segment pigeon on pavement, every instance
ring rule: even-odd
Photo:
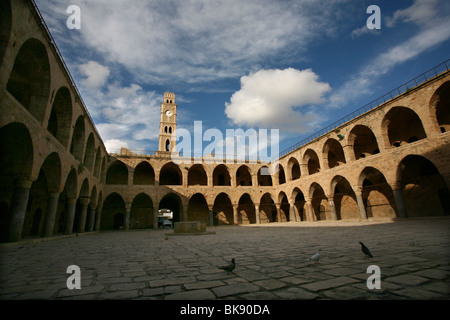
[[[233,272],[233,269],[234,271],[236,265],[235,263],[235,259],[233,258],[229,264],[225,266],[220,266],[217,268],[222,269],[228,272]]]
[[[360,241],[359,243],[361,244],[361,249],[364,254],[368,257],[373,257],[373,256],[368,248]]]
[[[313,261],[317,264],[319,262],[320,256],[320,247],[317,252],[314,255],[307,259],[307,261]]]

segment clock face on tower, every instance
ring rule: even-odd
[[[171,110],[167,110],[166,113],[167,116],[170,117],[174,114],[173,113]]]

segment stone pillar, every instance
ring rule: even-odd
[[[306,200],[307,212],[307,216],[309,221],[313,222],[315,221],[314,216],[314,212],[312,207],[311,200],[309,199],[304,199]]]
[[[183,212],[182,221],[184,222],[188,221],[188,204],[184,204],[186,205],[183,205]]]
[[[94,229],[96,231],[100,231],[101,217],[102,207],[102,203],[100,203],[97,205],[96,212],[95,226]]]
[[[96,212],[96,208],[92,205],[90,205],[89,208],[89,217],[87,230],[88,232],[92,232],[94,229],[95,218]]]
[[[337,215],[337,214],[333,197],[329,196],[331,197],[327,197],[329,205],[330,210],[331,220],[338,220]]]
[[[10,218],[8,222],[8,226],[6,240],[8,242],[16,242],[20,240],[27,208],[30,190],[32,182],[30,181],[21,181],[15,188],[11,203],[10,210]]]
[[[44,237],[49,237],[53,235],[54,226],[56,215],[58,204],[59,197],[60,193],[50,193],[48,202],[45,222],[44,233]]]
[[[131,203],[126,203],[125,206],[125,213],[126,211],[125,217],[124,228],[125,230],[129,230],[130,228],[130,217],[131,207]]]
[[[297,218],[295,210],[295,205],[293,201],[291,201],[290,203],[289,201],[290,209],[290,220],[293,221],[297,222]]]
[[[81,208],[81,214],[79,218],[78,225],[78,231],[79,233],[83,233],[85,231],[87,215],[87,211],[90,200],[90,198],[88,197],[82,197],[80,198]]]
[[[208,205],[209,215],[209,224],[210,226],[214,226],[214,216],[213,207],[212,205]]]
[[[280,203],[276,203],[275,206],[276,206],[277,214],[277,222],[281,222],[281,205]]]
[[[260,204],[255,204],[254,206],[255,210],[256,222],[256,224],[261,224],[260,218],[259,205]]]
[[[360,187],[354,191],[355,193],[356,198],[358,207],[359,208],[360,216],[361,220],[366,220],[368,219],[366,210],[364,204],[362,196],[362,191]]]
[[[397,208],[398,212],[398,217],[402,218],[406,218],[408,217],[405,204],[403,195],[403,191],[400,185],[393,185],[392,190],[393,188],[393,193]]]
[[[238,204],[233,204],[233,223],[236,225],[240,224],[239,223],[239,217],[238,208]]]
[[[153,229],[158,229],[158,214],[159,206],[159,202],[155,201],[153,204]]]
[[[67,199],[67,212],[65,230],[65,234],[72,234],[73,227],[75,215],[76,205],[76,199],[72,198],[73,199]]]

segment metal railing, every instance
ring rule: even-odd
[[[438,75],[449,70],[450,66],[450,59],[449,59],[434,67],[409,81],[396,88],[358,109],[340,119],[316,132],[292,146],[280,152],[278,156],[279,158],[299,148],[333,130],[363,114],[381,105],[418,86]]]

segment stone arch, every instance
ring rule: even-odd
[[[168,209],[172,211],[173,213],[173,221],[176,222],[182,221],[183,205],[182,201],[179,195],[176,194],[171,192],[167,194],[160,200],[158,209]]]
[[[260,199],[259,211],[260,215],[260,221],[261,223],[265,223],[276,222],[277,220],[277,211],[276,206],[271,194],[267,192],[267,193],[263,194]]]
[[[125,228],[125,221],[126,215],[125,202],[122,197],[122,196],[115,192],[113,192],[107,196],[103,204],[102,212],[101,217],[101,230],[119,230]]]
[[[93,170],[94,161],[95,155],[95,142],[93,133],[91,132],[89,135],[86,145],[86,148],[84,158],[84,164],[86,168],[92,172]]]
[[[69,172],[65,179],[64,188],[61,194],[59,195],[57,211],[55,219],[54,234],[61,234],[67,232],[69,220],[68,212],[69,198],[72,202],[77,198],[78,194],[78,181],[76,169],[72,167]]]
[[[230,225],[234,223],[233,216],[233,208],[232,203],[230,198],[227,193],[222,192],[216,196],[213,207],[214,217],[214,224],[217,225],[224,225],[222,224]]]
[[[258,171],[257,177],[258,179],[258,185],[261,186],[272,186],[272,178],[270,174],[269,169],[267,166],[262,166]]]
[[[355,125],[350,132],[349,137],[349,145],[353,146],[353,150],[355,159],[357,160],[361,158],[365,158],[371,155],[376,154],[380,152],[377,140],[373,132],[369,127],[362,125]]]
[[[195,164],[189,168],[188,175],[188,186],[199,185],[207,186],[207,175],[203,165],[199,164]]]
[[[360,219],[360,215],[355,193],[347,179],[339,175],[333,178],[331,182],[331,192],[333,196],[333,200],[336,210],[337,219],[347,220],[348,219]]]
[[[373,167],[365,167],[359,176],[359,184],[362,188],[362,196],[368,219],[369,218],[374,217],[374,218],[381,217],[396,217],[393,192],[385,177],[381,171]]]
[[[231,186],[231,178],[228,167],[224,164],[220,164],[214,168],[213,175],[213,186]]]
[[[288,160],[287,169],[289,171],[290,175],[290,180],[292,181],[300,178],[301,174],[300,167],[299,163],[296,158],[292,157]]]
[[[304,154],[303,161],[307,166],[309,175],[316,174],[314,173],[320,172],[320,164],[319,159],[315,151],[311,149],[307,149]]]
[[[0,3],[0,64],[1,66],[4,56],[4,55],[8,46],[11,32],[12,22],[12,16],[11,5],[10,0],[2,0]]]
[[[398,181],[403,188],[403,196],[408,217],[429,216],[436,216],[450,214],[450,192],[444,179],[439,172],[436,166],[429,160],[423,156],[415,155],[407,155],[400,163],[397,170],[397,177]]]
[[[100,178],[100,174],[101,158],[101,152],[100,147],[101,146],[97,147],[95,154],[95,160],[94,169],[94,173],[93,173],[95,177]]]
[[[342,146],[337,140],[333,138],[329,138],[325,143],[323,149],[323,154],[324,164],[328,166],[330,169],[335,167],[346,163],[344,152]]]
[[[450,81],[447,81],[438,88],[431,99],[430,105],[431,107],[431,113],[434,115],[437,122],[442,133],[450,131]]]
[[[286,176],[283,166],[280,164],[278,164],[279,168],[278,166],[278,181],[279,185],[286,183]]]
[[[115,160],[109,167],[106,174],[106,184],[128,185],[128,169],[126,165],[122,162],[118,160]]]
[[[69,89],[66,87],[61,87],[57,92],[54,99],[48,123],[47,130],[66,148],[68,144],[71,130],[72,118],[72,101]]]
[[[238,223],[241,224],[251,224],[256,223],[256,218],[255,209],[253,201],[251,197],[248,193],[244,193],[240,198],[238,204]]]
[[[205,222],[208,226],[209,224],[209,211],[207,202],[204,195],[200,193],[196,193],[189,198],[188,207],[188,221],[200,221]]]
[[[290,221],[290,206],[287,195],[286,194],[284,191],[281,191],[278,196],[278,202],[280,205],[280,217],[279,222],[286,222]]]
[[[144,229],[153,227],[153,217],[154,213],[153,202],[151,198],[147,194],[143,193],[139,193],[139,194],[135,196],[132,202],[130,212],[130,224],[129,229]]]
[[[390,109],[386,114],[382,122],[384,130],[383,133],[386,137],[391,147],[396,147],[426,138],[427,137],[421,120],[415,111],[409,108],[398,106]]]
[[[41,123],[45,117],[50,89],[50,83],[51,77],[49,60],[45,46],[41,41],[31,38],[23,43],[15,59],[14,65],[7,84],[7,89],[18,102],[24,107]]]
[[[149,162],[145,161],[140,162],[135,168],[133,176],[133,184],[136,185],[154,185],[155,183],[155,173],[153,168]]]
[[[161,168],[160,173],[159,184],[162,185],[182,185],[182,173],[180,169],[177,165],[172,162],[168,162],[170,163],[167,163]]]
[[[82,161],[83,157],[84,146],[85,138],[85,127],[84,118],[83,116],[79,116],[76,122],[74,127],[70,152],[75,158],[81,161]]]
[[[311,185],[309,193],[311,199],[311,203],[315,220],[330,220],[330,213],[328,201],[323,189],[318,183],[314,182]]]
[[[236,182],[237,186],[252,186],[252,177],[251,172],[248,166],[244,165],[241,165],[236,172]]]

